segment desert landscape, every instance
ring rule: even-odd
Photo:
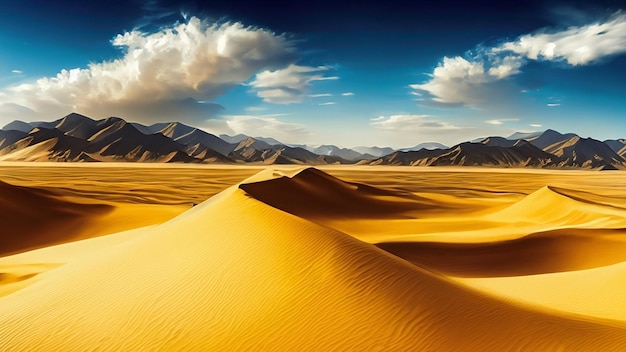
[[[518,350],[621,351],[626,341],[626,310],[622,280],[626,267],[626,186],[626,174],[616,171],[550,170],[365,166],[281,167],[96,163],[7,163],[1,163],[0,219],[3,225],[0,265],[0,351],[101,350],[306,350],[487,351]]]
[[[626,351],[626,89],[626,0],[421,2],[394,0],[361,2],[326,0],[307,1],[95,0],[19,0],[0,3],[0,352],[373,351],[387,352]]]

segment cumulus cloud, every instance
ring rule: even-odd
[[[270,136],[286,142],[299,141],[311,133],[303,125],[285,122],[280,120],[274,115],[257,116],[255,115],[226,115],[224,118],[228,127],[236,133],[241,133],[254,136]]]
[[[323,93],[321,94],[310,94],[309,97],[313,98],[326,97],[330,97],[333,95],[329,93]]]
[[[496,100],[500,97],[516,93],[506,83],[507,79],[520,73],[522,67],[530,61],[550,61],[565,62],[572,66],[591,64],[605,57],[626,52],[626,15],[617,13],[608,20],[587,25],[570,27],[560,31],[545,31],[521,36],[515,40],[490,48],[479,47],[471,57],[444,57],[424,83],[409,85],[421,102],[452,106],[472,106]]]
[[[432,119],[427,115],[410,115],[406,114],[402,115],[381,116],[370,119],[370,125],[374,126],[380,129],[396,131],[412,131],[421,130],[428,131],[457,130],[462,128],[449,123]]]
[[[512,119],[498,119],[486,120],[485,123],[493,125],[501,125],[505,123],[506,122],[515,121],[519,121],[519,119],[515,119],[511,118]]]
[[[23,71],[15,69],[11,71],[12,73],[17,74],[22,74],[23,72]]]
[[[550,103],[546,104],[548,107],[557,107],[561,105],[560,103]]]
[[[626,52],[626,15],[619,13],[613,16],[608,21],[595,23],[582,26],[575,26],[559,32],[530,34],[519,37],[517,40],[505,43],[491,50],[494,52],[511,52],[528,59],[534,60],[565,61],[572,66],[585,65],[610,55],[618,54]]]
[[[337,103],[335,102],[326,102],[322,103],[318,104],[318,105],[323,106],[334,105]]]
[[[275,104],[289,104],[302,102],[311,87],[311,83],[315,81],[332,80],[338,79],[338,76],[327,76],[325,75],[331,68],[327,66],[319,66],[315,67],[292,64],[285,68],[274,70],[266,70],[257,74],[254,79],[250,84],[257,92],[257,96],[263,99],[264,102]]]
[[[356,95],[352,92],[345,92],[340,95],[344,96],[352,96]]]
[[[244,26],[240,23],[210,23],[191,16],[187,22],[174,25],[153,33],[146,33],[136,30],[117,35],[110,43],[122,50],[122,57],[116,60],[89,64],[87,68],[64,69],[55,76],[41,78],[35,82],[9,87],[0,98],[0,104],[14,104],[33,111],[42,117],[58,116],[72,111],[76,111],[96,117],[116,115],[138,120],[203,120],[213,115],[221,109],[217,104],[198,104],[198,101],[208,102],[251,77],[260,70],[287,65],[295,59],[295,47],[287,37],[262,29]]]
[[[543,126],[540,124],[530,124],[529,126],[536,128],[539,128]]]
[[[496,62],[487,64],[482,61],[471,61],[459,56],[453,58],[445,57],[430,75],[430,80],[421,84],[413,84],[409,86],[415,90],[412,94],[422,97],[422,101],[427,100],[442,104],[461,105],[471,105],[483,103],[490,95],[485,92],[495,93],[492,83],[518,73],[523,61],[509,55]]]

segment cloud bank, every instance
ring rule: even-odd
[[[327,66],[321,66],[313,67],[292,64],[285,68],[276,70],[266,70],[257,74],[254,79],[250,84],[256,91],[257,96],[263,99],[264,102],[275,104],[290,104],[302,102],[311,88],[311,83],[315,81],[332,80],[338,79],[338,77],[325,75],[331,68]],[[329,94],[316,94],[308,96],[313,98],[317,97],[330,96]]]
[[[110,43],[122,50],[122,58],[110,61],[90,64],[87,68],[78,68],[63,70],[53,77],[44,77],[35,82],[11,87],[0,93],[0,111],[6,116],[17,118],[47,118],[75,111],[97,117],[117,115],[142,121],[169,120],[198,121],[214,116],[220,109],[219,105],[207,103],[234,87],[246,81],[258,71],[283,67],[296,59],[296,49],[290,39],[263,29],[245,26],[240,23],[210,23],[191,16],[187,22],[174,25],[154,33],[146,33],[136,30],[117,35]],[[293,65],[284,70],[293,70]]]
[[[458,130],[462,128],[446,122],[431,119],[429,115],[418,115],[402,114],[404,115],[379,116],[370,120],[370,125],[383,130],[396,131],[423,131],[430,132],[443,131]]]
[[[616,13],[606,21],[572,27],[559,31],[545,31],[521,36],[515,40],[506,42],[491,48],[478,48],[478,53],[468,58],[460,57],[444,57],[437,67],[429,75],[430,79],[423,83],[409,85],[422,102],[453,106],[472,106],[488,102],[490,98],[497,97],[506,93],[505,81],[510,77],[519,74],[523,66],[530,60],[535,61],[563,62],[570,66],[589,65],[609,56],[626,53],[626,14]]]
[[[309,136],[310,132],[302,125],[280,121],[276,116],[235,115],[227,115],[225,120],[229,128],[236,133],[240,133],[248,135],[266,137],[270,136],[284,142],[301,142],[303,138]]]

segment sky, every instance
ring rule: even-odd
[[[148,1],[62,1],[25,0],[0,4],[0,127],[14,120],[51,121],[74,111],[97,119],[113,116],[147,124],[177,120],[215,133],[273,137],[285,143],[320,145],[410,147],[429,140],[451,145],[480,137],[553,129],[599,139],[626,138],[626,1],[475,1],[462,5],[446,0],[408,4],[395,0],[366,3],[351,1],[288,1],[224,2],[156,0]]]

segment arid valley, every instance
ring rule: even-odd
[[[621,351],[626,343],[626,308],[623,278],[626,273],[626,172],[611,171],[375,166],[233,166],[177,164],[73,163],[4,163],[0,164],[0,218],[2,222],[0,264],[0,351],[100,350],[167,351],[283,350],[488,351],[522,350]]]

